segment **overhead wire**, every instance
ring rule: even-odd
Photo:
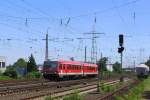
[[[115,9],[113,9],[117,11],[116,12],[124,25],[125,25],[126,28],[127,26],[127,22],[126,24],[125,20],[119,11],[119,10],[116,5],[114,1],[115,0],[112,0],[112,2],[114,6]]]
[[[28,6],[34,9],[44,15],[53,19],[54,20],[58,20],[58,19],[48,14],[42,10],[34,6],[28,2],[24,0],[19,0],[21,1]]]
[[[108,8],[106,8],[106,9],[93,12],[79,15],[75,16],[63,17],[57,18],[53,18],[59,20],[69,19],[70,17],[70,20],[75,18],[79,18],[82,17],[92,15],[96,13],[97,14],[105,13],[106,12],[114,9],[123,7],[127,6],[131,4],[137,3],[138,2],[142,0],[132,0],[134,1],[127,2],[120,5],[113,7],[115,6]],[[51,19],[49,15],[45,14],[44,15],[48,16],[46,17],[25,17],[11,16],[5,16],[8,17],[19,19],[26,19],[24,18],[33,19],[39,19],[39,20],[43,19],[47,20]],[[24,0],[23,2],[25,2]]]

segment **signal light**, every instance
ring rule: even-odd
[[[123,46],[124,39],[123,38],[123,34],[119,34],[119,45],[122,46]]]
[[[124,51],[124,47],[120,47],[119,49],[118,47],[118,53],[122,53]]]

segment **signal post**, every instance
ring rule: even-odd
[[[124,82],[123,71],[123,63],[122,65],[123,60],[123,56],[124,46],[123,47],[124,39],[124,35],[123,34],[119,34],[119,44],[118,53],[120,53],[120,57],[121,67],[121,74],[122,74],[120,78],[121,83],[123,80]]]

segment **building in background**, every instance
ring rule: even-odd
[[[113,64],[110,63],[106,64],[106,66],[107,70],[112,72],[113,70]]]
[[[0,71],[3,72],[6,70],[6,58],[2,56],[0,56]]]
[[[38,64],[37,67],[38,67],[38,71],[41,72],[42,72],[43,66],[43,64]]]

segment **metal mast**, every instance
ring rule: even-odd
[[[106,34],[104,33],[99,33],[95,31],[96,20],[97,20],[95,15],[94,21],[93,28],[92,32],[86,33],[84,34],[92,34],[92,42],[91,55],[91,61],[92,63],[96,63],[97,61],[97,49],[96,38],[100,38],[99,37],[95,35],[100,34]]]
[[[87,62],[87,55],[86,57],[87,53],[86,55],[87,50],[86,52],[87,48],[87,46],[85,46],[85,58],[84,62]]]
[[[45,61],[48,61],[48,33],[47,31],[46,38],[46,46],[45,57]]]

